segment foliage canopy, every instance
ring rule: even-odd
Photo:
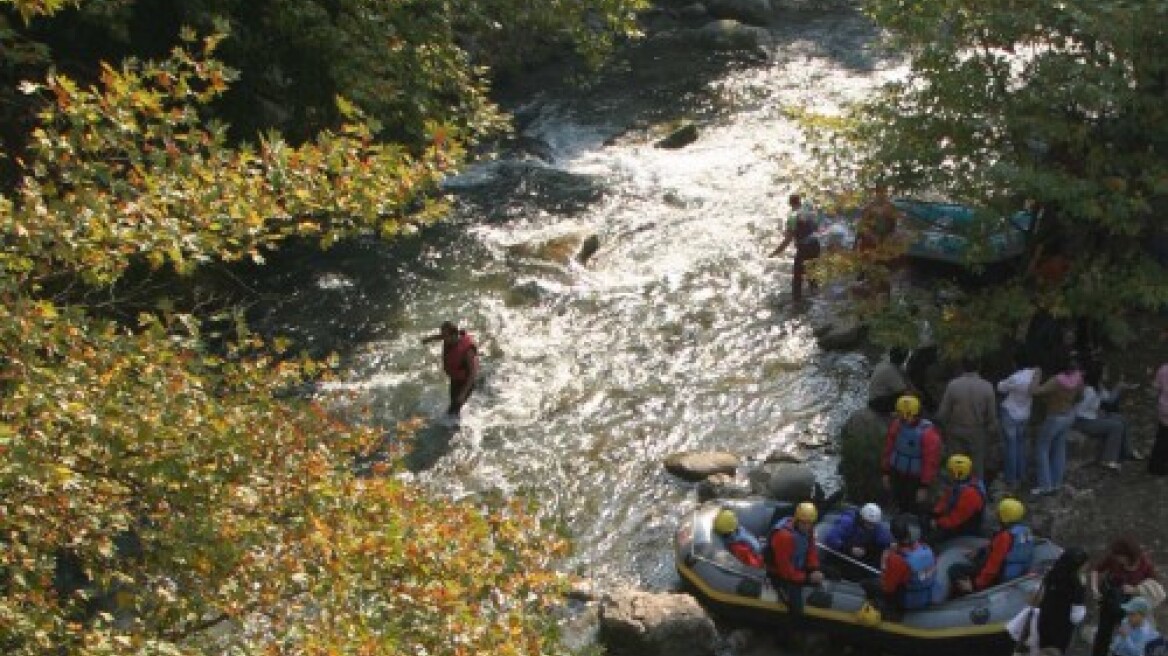
[[[336,421],[321,403],[287,394],[307,381],[329,376],[330,365],[290,353],[282,340],[264,341],[239,324],[232,339],[208,342],[206,325],[228,308],[185,305],[167,284],[208,267],[262,258],[290,238],[317,238],[323,247],[354,234],[374,232],[391,237],[441,215],[433,196],[439,180],[463,159],[466,140],[500,124],[499,114],[486,97],[491,64],[521,66],[535,51],[574,45],[592,57],[629,30],[636,0],[551,1],[319,2],[0,0],[0,112],[5,120],[6,180],[0,200],[0,494],[0,650],[7,654],[195,654],[210,653],[401,654],[554,654],[560,652],[547,611],[562,583],[548,568],[567,547],[516,504],[447,503],[394,476],[392,463],[365,480],[349,473],[350,458],[380,446],[381,432]],[[120,293],[126,279],[168,273],[149,305]],[[229,123],[266,98],[292,116]],[[92,41],[107,38],[106,61],[85,58]],[[276,126],[291,128],[295,138],[287,142]]]
[[[1005,216],[1019,210],[1027,199],[1042,211],[1027,257],[1003,285],[968,295],[933,316],[942,343],[952,355],[993,350],[1040,306],[1058,317],[1084,317],[1121,342],[1131,333],[1125,319],[1132,310],[1161,308],[1168,304],[1165,214],[1168,209],[1168,112],[1163,101],[1168,90],[1168,3],[1119,0],[1050,2],[1031,0],[908,2],[904,0],[866,0],[865,9],[910,59],[908,76],[885,86],[877,96],[853,107],[846,121],[807,121],[813,133],[827,143],[823,165],[838,179],[869,185],[881,180],[902,194],[937,193]],[[1065,276],[1043,275],[1059,259],[1070,266]],[[880,311],[904,312],[893,304]]]

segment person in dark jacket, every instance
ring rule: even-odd
[[[1069,648],[1075,626],[1082,622],[1086,613],[1085,599],[1086,591],[1080,575],[1089,558],[1085,550],[1079,547],[1071,547],[1064,551],[1044,577],[1041,589],[1042,595],[1039,605],[1039,615],[1037,625],[1039,648],[1057,648],[1063,654]]]
[[[1159,575],[1144,549],[1129,536],[1120,536],[1113,540],[1104,555],[1089,573],[1089,583],[1092,594],[1099,602],[1099,621],[1092,649],[1092,656],[1107,656],[1115,630],[1126,615],[1121,606],[1139,593],[1141,584],[1150,579],[1159,579]]]
[[[891,545],[892,537],[888,529],[881,523],[882,515],[880,507],[873,503],[869,503],[858,509],[852,508],[842,514],[825,537],[824,544],[832,550],[863,563],[876,570],[880,568],[882,555]]]

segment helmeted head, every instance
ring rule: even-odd
[[[738,519],[735,513],[729,509],[722,509],[716,516],[714,522],[714,530],[721,535],[728,535],[734,532],[738,526]]]
[[[912,541],[912,533],[908,518],[903,515],[899,515],[890,522],[890,530],[891,534],[896,541],[901,544],[910,544]]]
[[[867,503],[860,509],[860,518],[864,521],[870,524],[876,524],[880,522],[882,517],[882,513],[880,507],[874,503]]]
[[[1000,521],[1005,524],[1010,524],[1015,523],[1021,520],[1025,513],[1025,507],[1019,500],[1012,498],[1005,498],[999,503],[998,510],[998,516]]]
[[[968,479],[972,473],[973,465],[971,458],[964,454],[956,454],[949,457],[947,464],[947,470],[951,478],[956,481],[962,481]]]
[[[919,416],[920,410],[920,401],[917,397],[910,395],[903,395],[897,400],[895,408],[898,415],[903,419],[910,421],[915,419]]]
[[[458,340],[460,332],[458,326],[454,323],[450,321],[444,321],[440,327],[440,333],[445,342],[453,342]]]
[[[794,519],[799,522],[803,522],[809,525],[814,524],[818,518],[818,512],[814,504],[810,502],[801,502],[796,507],[794,514]]]

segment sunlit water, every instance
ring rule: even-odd
[[[601,589],[627,583],[662,591],[678,584],[670,548],[677,515],[697,503],[693,487],[663,472],[664,457],[685,450],[730,450],[754,464],[804,434],[833,437],[850,410],[859,404],[870,363],[861,355],[821,353],[804,318],[787,304],[790,258],[769,259],[787,194],[796,190],[795,169],[807,160],[798,130],[784,115],[790,105],[830,106],[862,94],[896,70],[897,63],[879,58],[871,26],[854,15],[793,17],[790,25],[776,30],[780,44],[768,60],[736,65],[704,61],[698,52],[636,57],[631,73],[617,74],[586,92],[549,92],[519,107],[524,137],[541,145],[550,163],[513,154],[477,164],[448,185],[457,209],[448,222],[388,247],[369,242],[346,245],[269,282],[279,298],[258,320],[323,350],[336,349],[346,355],[346,377],[323,392],[340,408],[371,409],[364,419],[387,427],[410,416],[440,417],[447,394],[436,344],[424,348],[418,340],[449,318],[473,331],[483,352],[484,383],[466,407],[462,430],[452,435],[434,423],[422,430],[411,464],[418,479],[455,498],[491,494],[535,496],[547,518],[560,521],[578,548],[563,569],[594,579]],[[658,150],[645,130],[622,130],[680,116],[695,117],[701,126],[698,141],[682,150]],[[537,245],[554,238],[597,234],[601,247],[585,266],[539,257]],[[834,463],[827,454],[813,460],[829,489]]]

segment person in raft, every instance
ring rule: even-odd
[[[740,525],[736,514],[732,509],[724,508],[716,515],[714,522],[714,531],[721,536],[728,551],[741,562],[749,566],[762,569],[764,565],[761,540],[753,534]]]
[[[449,379],[449,405],[447,411],[447,419],[456,426],[459,422],[460,412],[473,390],[479,371],[479,361],[477,347],[472,337],[467,331],[459,329],[455,323],[446,321],[441,324],[439,333],[422,338],[422,344],[428,344],[435,341],[442,341],[442,362],[444,371]]]

